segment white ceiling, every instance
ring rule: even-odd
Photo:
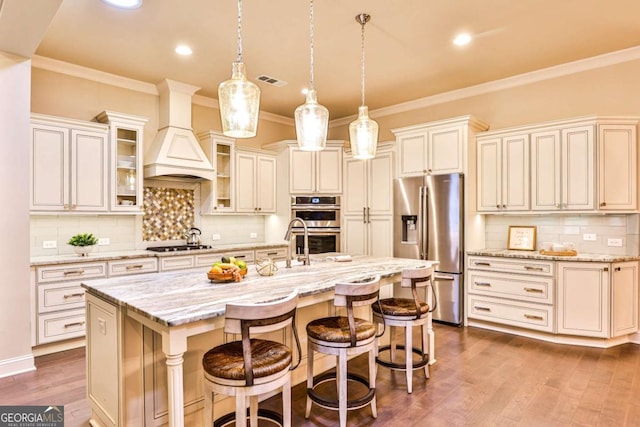
[[[329,108],[331,119],[354,115],[360,102],[360,26],[353,18],[363,11],[373,16],[366,26],[366,103],[371,110],[597,55],[640,45],[640,0],[315,0],[315,82],[319,102]],[[147,0],[136,10],[117,10],[98,0],[64,0],[35,54],[155,84],[166,77],[203,88],[197,94],[217,98],[217,84],[229,78],[236,53],[236,24],[237,4],[236,0]],[[243,5],[243,57],[250,80],[263,73],[288,82],[283,88],[258,83],[262,91],[261,110],[292,118],[295,107],[305,102],[301,90],[309,84],[309,2],[302,0],[244,0]],[[468,47],[458,48],[450,42],[459,31],[469,31],[476,38]],[[190,57],[179,57],[172,51],[179,42],[189,44],[195,53]]]

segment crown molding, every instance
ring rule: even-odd
[[[391,106],[369,111],[369,115],[373,118],[387,116],[480,95],[556,78],[582,72],[640,59],[640,45],[626,49],[612,52],[534,71],[517,75],[510,77],[455,90],[410,101]],[[346,125],[357,118],[356,114],[329,122],[330,128]]]

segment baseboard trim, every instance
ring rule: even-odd
[[[0,360],[0,378],[6,377],[35,370],[36,369],[34,361],[34,357],[32,353],[30,353],[25,355],[13,358],[8,359]]]

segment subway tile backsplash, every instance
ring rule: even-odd
[[[636,214],[620,215],[584,215],[547,214],[543,215],[486,215],[485,234],[485,247],[491,249],[507,248],[508,227],[514,225],[537,226],[537,251],[541,246],[542,242],[573,242],[578,252],[587,253],[598,253],[620,255],[640,255],[640,249],[640,215]],[[608,245],[608,239],[622,239],[622,247]],[[583,234],[596,234],[596,241],[583,241]]]

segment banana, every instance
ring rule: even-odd
[[[230,263],[221,263],[217,265],[223,270],[230,270],[228,269],[234,270],[238,269],[239,271],[239,267],[237,265]]]

